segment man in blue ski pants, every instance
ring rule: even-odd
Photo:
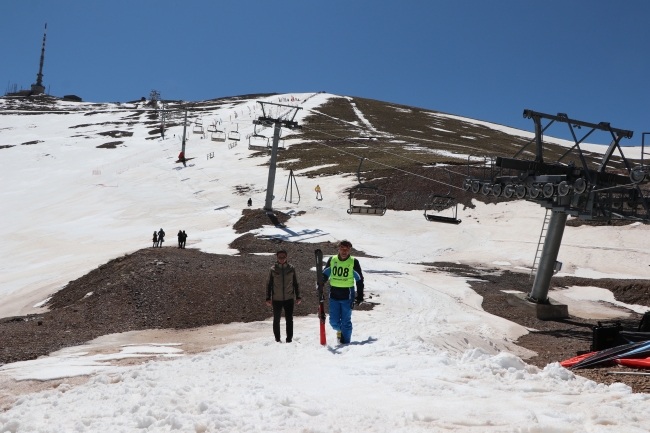
[[[344,239],[338,244],[339,253],[329,258],[323,271],[325,283],[328,279],[330,283],[329,298],[329,304],[330,324],[337,333],[337,338],[341,344],[350,343],[352,332],[351,314],[356,302],[357,305],[363,302],[364,280],[361,268],[358,260],[350,255],[352,243]],[[356,300],[355,297],[355,280],[356,282]]]

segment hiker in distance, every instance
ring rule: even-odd
[[[295,267],[287,262],[288,256],[286,250],[279,250],[276,254],[277,262],[269,271],[267,285],[266,305],[273,307],[273,330],[276,342],[281,342],[280,325],[280,317],[284,308],[286,327],[286,343],[292,342],[293,334],[293,314],[294,304],[300,304],[301,300],[299,292],[299,287]]]
[[[188,236],[184,230],[182,232],[182,249],[185,249],[186,241],[186,240]]]
[[[164,240],[165,233],[162,228],[158,231],[158,247],[162,247],[162,242],[163,244]]]
[[[157,246],[158,240],[157,232],[155,230],[153,233],[153,247],[155,248]]]
[[[183,238],[183,234],[181,230],[180,229],[177,235],[178,243],[178,247],[176,248],[182,248]]]
[[[318,184],[315,188],[316,195],[316,199],[322,201],[323,198],[322,197],[321,189],[319,185]]]
[[[352,244],[346,240],[341,240],[338,246],[338,254],[329,258],[323,271],[324,280],[323,284],[329,279],[330,286],[329,295],[329,304],[330,324],[333,329],[337,331],[337,340],[343,344],[350,343],[352,332],[351,314],[354,306],[363,303],[364,279],[359,261],[350,255]],[[355,280],[356,282],[356,298],[355,295]]]
[[[252,198],[249,198],[247,202],[247,206],[250,207],[252,206]]]

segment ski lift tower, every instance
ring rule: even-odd
[[[490,168],[481,177],[469,176],[463,181],[463,189],[485,195],[491,194],[496,197],[524,199],[536,203],[545,208],[547,213],[539,240],[533,270],[535,276],[531,292],[527,295],[508,294],[508,303],[534,309],[538,318],[544,320],[568,318],[568,306],[552,301],[548,296],[552,276],[562,268],[557,259],[568,214],[584,220],[609,222],[615,220],[638,221],[646,224],[650,223],[650,192],[648,188],[648,167],[641,162],[641,166],[633,167],[623,153],[620,140],[634,136],[632,131],[614,128],[608,122],[592,123],[572,119],[563,113],[552,115],[524,109],[523,117],[534,120],[535,136],[512,157],[498,157],[490,162]],[[544,154],[543,132],[554,123],[563,123],[568,125],[575,144],[554,161],[550,161]],[[580,145],[590,135],[597,130],[606,132],[612,140],[600,161],[590,167]],[[535,159],[527,159],[519,157],[527,146],[535,142]],[[563,158],[576,150],[579,162],[562,163]],[[616,149],[620,154],[619,167],[613,167],[609,164]],[[590,130],[580,139],[576,136],[576,129],[585,128]],[[542,128],[542,119],[550,121]]]
[[[281,128],[283,127],[294,130],[303,128],[294,121],[297,111],[303,108],[289,105],[267,102],[257,101],[261,106],[262,116],[252,122],[257,125],[270,126],[274,126],[274,132],[269,172],[267,186],[267,191],[264,209],[268,212],[273,212],[272,202],[274,197],[273,193],[275,178],[277,154]],[[274,106],[279,107],[278,111],[285,107],[285,111],[277,117],[270,117],[270,106]]]
[[[185,157],[186,137],[187,133],[186,129],[188,125],[187,117],[188,111],[187,107],[183,107],[168,109],[166,104],[163,100],[163,108],[155,110],[160,113],[163,130],[166,126],[167,120],[170,114],[173,115],[177,115],[182,112],[184,113],[183,118],[183,128],[182,145],[181,154],[178,161],[185,163],[186,158]]]

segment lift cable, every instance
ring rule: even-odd
[[[450,185],[446,182],[444,182],[424,176],[402,169],[367,158],[359,156],[350,152],[345,151],[318,141],[316,143],[332,149],[341,153],[347,154],[359,159],[363,158],[368,161],[381,166],[399,171],[405,173],[441,184],[450,186],[459,190],[463,190],[462,188]],[[314,129],[303,125],[303,129],[307,129],[327,135],[328,135],[340,140],[349,142],[355,144],[359,144],[351,140],[340,137],[330,133]]]
[[[633,183],[629,183],[631,184],[617,185],[612,187],[608,187],[604,188],[591,190],[590,192],[599,192],[608,190],[613,189],[621,188],[626,189],[635,189],[634,187],[638,184]]]
[[[341,119],[331,116],[325,114],[314,110],[307,109],[307,111],[327,117],[344,123],[359,129],[365,129],[360,126],[350,122],[345,121]],[[374,149],[397,157],[415,162],[423,165],[428,165],[431,163],[426,163],[415,159],[393,153],[379,148]],[[445,168],[444,170],[450,173],[456,174],[460,176],[466,177],[467,175],[463,173],[459,173],[449,169]],[[334,136],[333,134],[329,134],[322,131],[318,131],[312,128],[305,127],[315,131]],[[346,139],[341,139],[344,140],[350,141]],[[438,166],[433,168],[439,168]],[[359,144],[354,142],[353,142],[355,144]]]

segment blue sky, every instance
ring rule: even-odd
[[[43,82],[54,95],[75,94],[88,101],[130,101],[148,95],[151,89],[158,89],[164,98],[194,100],[261,92],[302,92],[319,91],[371,98],[427,108],[533,130],[532,120],[522,119],[523,108],[554,114],[562,111],[577,119],[592,122],[609,121],[614,127],[634,130],[635,136],[625,144],[640,144],[641,132],[650,131],[650,111],[648,43],[650,39],[650,1],[467,1],[200,1],[82,1],[0,0],[0,80],[28,87],[36,80],[44,22],[49,23]],[[566,136],[565,127],[553,126],[548,131],[551,135]],[[594,133],[592,142],[609,142],[608,135]]]

